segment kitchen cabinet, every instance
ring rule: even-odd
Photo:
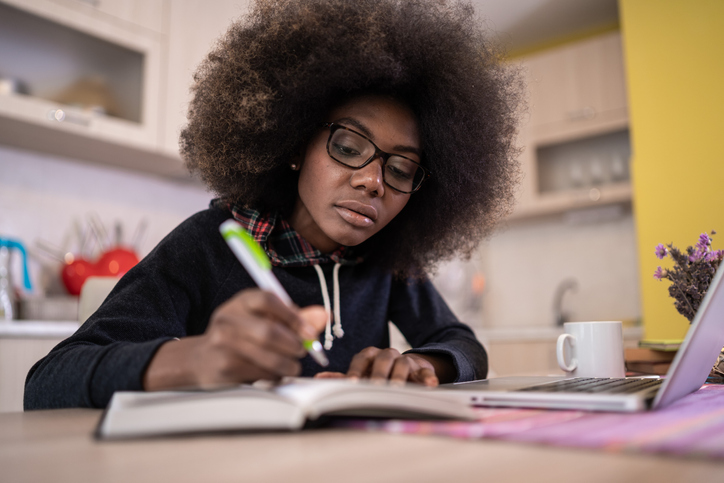
[[[535,140],[550,142],[579,135],[586,135],[615,126],[619,128],[626,126],[628,121],[622,47],[620,33],[614,32],[546,51],[523,60],[527,69],[531,109],[530,116],[531,134]]]
[[[0,0],[0,102],[0,143],[14,147],[180,179],[190,179],[179,156],[178,135],[185,122],[195,69],[233,20],[246,12],[248,1],[215,1],[212,8],[204,1],[136,0]],[[88,101],[88,91],[96,94]]]
[[[87,16],[93,21],[112,22],[127,26],[134,26],[160,33],[164,33],[164,17],[167,4],[164,0],[52,0],[53,2]]]
[[[22,411],[25,379],[31,367],[61,341],[74,333],[80,325],[77,321],[58,322],[36,321],[15,321],[11,322],[1,321],[0,326],[0,412]]]
[[[515,61],[525,78],[529,96],[528,115],[521,126],[518,143],[524,147],[519,159],[524,173],[517,206],[511,218],[524,218],[559,213],[575,209],[618,203],[629,203],[632,196],[629,167],[631,152],[628,128],[628,118],[621,38],[617,31],[521,58]]]
[[[246,13],[248,6],[248,0],[218,0],[213,3],[213,8],[209,8],[209,3],[202,0],[168,1],[168,45],[167,76],[165,92],[165,115],[162,136],[161,148],[164,153],[171,156],[178,156],[178,142],[179,134],[186,121],[186,114],[191,96],[191,87],[195,70],[212,48],[217,39],[227,30],[233,20]]]
[[[108,164],[170,176],[185,176],[179,161],[158,153],[160,133],[162,94],[161,84],[165,74],[164,61],[165,36],[151,30],[116,21],[110,16],[72,8],[78,0],[3,0],[0,4],[0,57],[3,61],[0,73],[3,83],[0,99],[0,143],[21,148],[88,161]],[[152,0],[149,5],[162,6],[161,0]]]
[[[0,339],[0,412],[23,411],[23,399],[25,378],[31,367],[61,341],[61,339]]]

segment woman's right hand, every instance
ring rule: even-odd
[[[262,379],[275,380],[285,376],[297,376],[301,369],[299,359],[306,354],[301,339],[317,339],[326,324],[327,314],[322,306],[312,306],[301,309],[287,306],[273,293],[256,289],[248,289],[242,291],[217,308],[211,316],[206,332],[202,335],[189,337],[164,343],[155,354],[144,375],[144,389],[151,390],[190,387],[212,388],[225,385],[251,382]]]

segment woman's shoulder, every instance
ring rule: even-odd
[[[198,212],[190,216],[170,232],[157,246],[155,250],[171,250],[177,253],[190,252],[198,252],[200,247],[205,251],[214,246],[224,245],[222,236],[219,231],[219,226],[227,219],[231,217],[231,212],[222,208],[212,207]]]
[[[171,236],[176,236],[185,237],[191,235],[201,235],[216,234],[221,223],[232,216],[229,211],[221,207],[213,206],[195,213],[191,215],[182,222],[168,234]]]

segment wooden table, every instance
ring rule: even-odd
[[[0,481],[5,483],[24,482],[122,482],[286,482],[293,483],[314,482],[464,482],[468,481],[513,482],[643,482],[648,481],[685,482],[724,481],[724,462],[564,449],[486,440],[467,441],[441,437],[386,434],[337,429],[321,429],[290,433],[225,434],[112,442],[97,442],[92,437],[92,432],[101,414],[98,410],[73,409],[0,414]]]

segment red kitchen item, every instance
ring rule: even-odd
[[[129,270],[138,263],[139,260],[136,254],[131,250],[119,247],[115,248],[105,252],[96,263],[96,267],[102,271],[102,275],[107,276],[116,276],[121,277]]]
[[[94,264],[83,258],[78,258],[69,263],[65,264],[61,272],[61,276],[63,283],[68,291],[72,295],[79,295],[82,287],[88,277],[93,276],[116,276],[120,278],[129,270],[139,262],[138,256],[131,250],[119,247],[104,252]]]

